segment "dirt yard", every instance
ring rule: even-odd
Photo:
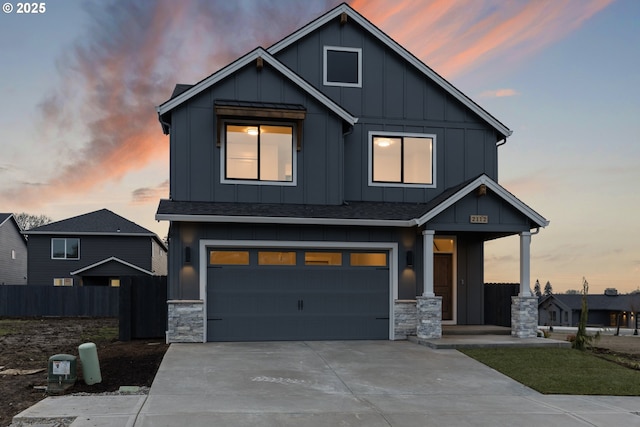
[[[48,357],[58,354],[69,354],[77,356],[77,371],[78,381],[67,393],[89,392],[94,393],[116,391],[122,386],[150,386],[168,346],[164,344],[164,340],[138,340],[127,342],[117,341],[118,333],[118,319],[66,318],[24,319],[6,319],[0,319],[0,372],[12,369],[19,370],[31,370],[42,369],[44,371],[28,375],[0,375],[0,426],[4,427],[10,424],[13,416],[48,396],[43,390],[34,387],[47,385]],[[97,349],[103,383],[87,386],[82,379],[82,370],[77,347],[85,342],[95,342]]]

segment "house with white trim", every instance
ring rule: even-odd
[[[520,293],[512,305],[512,335],[520,337],[536,336],[538,299],[530,296],[530,238],[550,222],[498,183],[498,152],[512,131],[344,2],[268,48],[257,47],[194,85],[177,84],[170,99],[157,107],[159,122],[170,143],[170,197],[160,201],[155,219],[169,222],[168,342],[285,340],[368,339],[440,338],[443,326],[484,324],[483,306],[484,242],[508,236],[520,235]]]
[[[150,276],[161,276],[167,274],[167,248],[164,242],[153,232],[107,209],[95,211],[23,231],[28,237],[28,285],[68,286],[119,286],[121,277],[145,275]]]

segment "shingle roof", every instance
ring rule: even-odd
[[[4,223],[12,214],[10,213],[0,213],[0,224]]]
[[[147,236],[154,238],[162,247],[166,249],[165,245],[155,233],[107,209],[103,209],[96,211],[59,221],[51,223],[22,232],[27,235],[36,234],[65,234],[108,235]]]
[[[229,202],[205,202],[177,201],[162,199],[159,205],[157,214],[223,216],[259,217],[308,218],[337,219],[377,220],[394,221],[407,221],[419,217],[424,213],[428,211],[431,204],[407,203],[361,202],[347,202],[341,205],[276,204],[237,203]]]
[[[629,311],[633,308],[635,310],[640,310],[640,294],[632,294],[628,295],[587,295],[588,310],[619,311]],[[571,310],[581,310],[582,299],[582,295],[578,294],[554,294],[552,297],[563,303]],[[541,303],[548,300],[549,298],[541,300]]]

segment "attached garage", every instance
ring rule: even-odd
[[[357,248],[271,248],[207,247],[205,252],[207,257],[206,302],[208,341],[316,340],[357,339],[390,339],[390,303],[391,299],[390,250]]]

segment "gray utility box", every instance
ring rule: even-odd
[[[57,354],[49,358],[48,371],[48,390],[63,390],[75,384],[77,377],[77,360],[76,356],[67,354]]]

